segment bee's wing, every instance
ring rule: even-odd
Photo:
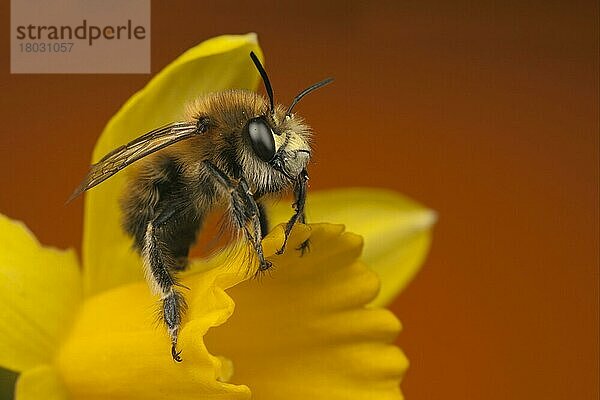
[[[134,162],[148,155],[175,143],[192,137],[197,135],[197,130],[194,124],[183,122],[177,122],[162,127],[147,133],[120,147],[107,154],[97,163],[92,165],[87,175],[79,186],[70,197],[69,201],[76,197],[85,191],[99,184]]]

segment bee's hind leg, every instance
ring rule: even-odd
[[[171,342],[171,353],[174,360],[178,362],[182,361],[180,354],[177,350],[177,341],[183,313],[186,307],[185,299],[177,287],[179,285],[171,271],[177,269],[177,260],[171,256],[171,252],[165,244],[163,226],[157,225],[153,222],[149,222],[147,226],[144,244],[142,251],[142,255],[144,262],[145,274],[150,285],[154,292],[160,295],[162,304],[162,314]]]
[[[165,156],[157,160],[159,164],[147,165],[142,169],[139,179],[131,180],[125,196],[121,202],[123,213],[123,228],[134,240],[134,246],[143,259],[143,266],[146,279],[153,292],[161,298],[159,314],[167,329],[171,343],[171,353],[175,361],[182,361],[176,347],[186,303],[175,275],[187,265],[187,256],[203,220],[203,211],[197,209],[193,200],[190,179],[184,175],[180,162],[173,158]]]

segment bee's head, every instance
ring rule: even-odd
[[[311,152],[309,141],[311,132],[309,127],[303,123],[298,116],[286,116],[282,110],[278,108],[274,115],[262,115],[249,119],[244,128],[244,134],[248,137],[252,149],[256,156],[290,180],[294,181],[306,166],[310,158]]]
[[[265,114],[249,119],[244,128],[244,132],[249,139],[252,148],[258,157],[291,180],[295,180],[305,168],[311,153],[308,141],[310,136],[310,129],[304,124],[300,118],[292,114],[293,107],[307,94],[334,81],[330,78],[312,85],[301,92],[295,97],[286,111],[280,107],[275,107],[272,87],[265,70],[255,54],[251,51],[250,55],[263,80],[269,99],[269,109]]]

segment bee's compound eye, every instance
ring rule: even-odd
[[[275,154],[275,145],[273,133],[271,129],[263,117],[258,117],[250,120],[247,124],[247,129],[252,147],[255,152],[260,158],[266,162],[272,160]]]

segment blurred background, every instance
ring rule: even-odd
[[[308,1],[288,3],[257,0],[210,5],[194,1],[152,2],[152,74],[156,72],[188,48],[210,37],[226,33],[258,32],[277,99],[287,103],[301,88],[326,76],[335,76],[335,84],[302,102],[299,111],[317,131],[315,161],[311,167],[311,190],[347,186],[372,186],[390,188],[410,196],[440,213],[431,252],[421,273],[391,307],[405,325],[398,342],[412,362],[402,386],[407,399],[598,399],[598,2],[588,1],[418,1]],[[93,145],[106,122],[128,97],[148,82],[150,75],[10,75],[8,33],[0,36],[0,74],[2,127],[0,131],[0,212],[25,222],[45,245],[80,248],[82,224],[82,201],[63,205],[86,171]],[[10,25],[8,2],[1,2],[0,13],[5,33]]]

